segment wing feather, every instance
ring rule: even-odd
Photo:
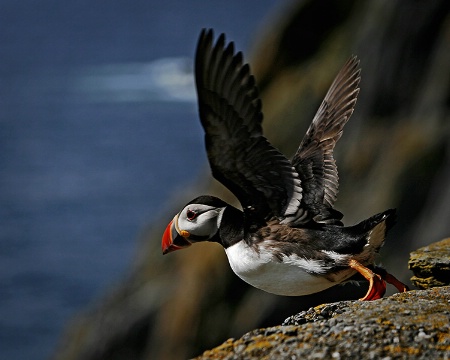
[[[344,126],[349,119],[353,112],[359,91],[360,74],[359,61],[354,55],[347,61],[338,74],[329,89],[296,153],[293,158],[292,162],[300,176],[304,193],[303,202],[315,221],[329,223],[339,223],[343,215],[332,208],[337,197],[339,180],[337,167],[333,154],[334,147],[342,134]]]
[[[195,67],[200,119],[205,131],[205,144],[213,176],[234,193],[247,213],[252,213],[263,219],[273,216],[284,218],[303,215],[303,210],[300,205],[302,197],[302,190],[299,176],[289,160],[273,147],[262,134],[262,108],[255,82],[248,65],[243,63],[242,53],[234,54],[234,43],[226,44],[224,34],[220,35],[214,46],[212,30],[202,30],[197,48]]]

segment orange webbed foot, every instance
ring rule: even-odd
[[[349,266],[360,273],[363,277],[369,281],[369,288],[366,294],[363,298],[359,299],[363,301],[376,300],[382,298],[385,293],[386,289],[386,284],[382,277],[371,270],[367,268],[355,260],[351,259],[349,263]],[[398,281],[395,277],[394,279]]]

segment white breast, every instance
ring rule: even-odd
[[[244,241],[240,241],[225,250],[231,267],[233,270],[241,279],[255,287],[273,294],[288,296],[300,296],[315,293],[336,285],[338,283],[330,281],[322,276],[309,274],[305,269],[319,273],[325,273],[329,268],[319,260],[308,259],[300,257],[296,255],[285,256],[281,262],[275,259],[272,254],[268,251],[266,246],[260,248],[256,251],[247,245]],[[270,245],[270,241],[265,241],[264,245]]]

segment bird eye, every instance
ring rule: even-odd
[[[186,213],[188,220],[193,220],[197,217],[198,213],[189,209],[188,209]]]

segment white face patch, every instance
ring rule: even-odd
[[[202,204],[189,204],[179,213],[177,223],[177,229],[181,231],[187,231],[192,235],[210,238],[215,235],[219,228],[223,212],[225,208],[218,208]]]

